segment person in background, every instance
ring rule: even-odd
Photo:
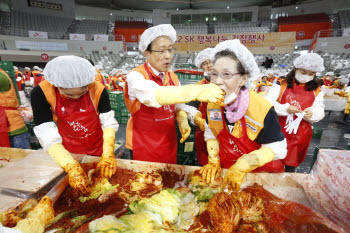
[[[19,110],[18,111],[19,103],[15,88],[10,78],[6,72],[0,69],[0,147],[9,147],[26,149],[30,149],[30,136],[27,128]]]
[[[20,91],[24,90],[24,78],[23,73],[17,68],[19,67],[13,66],[15,73],[16,82],[17,86],[19,92]]]
[[[320,89],[321,81],[316,78],[316,72],[321,72],[324,70],[323,59],[317,53],[307,53],[296,58],[293,63],[294,67],[281,82],[278,88],[274,88],[269,94],[273,100],[273,104],[279,117],[279,121],[282,127],[283,132],[287,138],[288,152],[287,156],[284,160],[286,171],[293,172],[305,159],[312,136],[312,128],[311,124],[320,121],[325,115],[324,109],[325,107],[323,100],[324,94]]]
[[[24,77],[25,85],[28,86],[32,86],[31,81],[32,73],[30,68],[29,67],[25,67],[24,70],[25,70],[24,73],[25,79]]]
[[[43,74],[42,73],[42,69],[37,66],[34,66],[33,69],[32,74],[34,79],[34,83],[33,86],[35,87],[39,85],[40,83],[44,78]]]
[[[334,76],[334,72],[327,72],[323,78],[322,77],[323,83],[323,85],[328,86],[332,86],[333,82],[333,78],[332,77]]]
[[[264,98],[251,89],[260,73],[258,66],[252,53],[238,40],[228,40],[217,44],[213,53],[213,69],[210,75],[210,80],[225,91],[225,98],[224,102],[227,106],[223,107],[216,104],[208,103],[206,113],[206,118],[208,125],[205,130],[205,139],[207,144],[208,158],[208,164],[201,168],[200,172],[203,178],[209,183],[221,174],[221,167],[228,169],[224,178],[224,184],[233,190],[239,190],[244,177],[248,172],[284,172],[284,166],[282,162],[287,153],[287,144],[278,121],[278,117],[272,105]]]
[[[103,69],[102,65],[98,64],[99,65],[95,65],[95,68],[97,73],[95,79],[95,81],[99,82],[104,85],[105,85],[104,76],[103,78],[102,71],[102,67]]]
[[[212,62],[210,59],[210,54],[213,50],[213,48],[207,48],[198,53],[198,54],[195,59],[195,63],[196,67],[203,70],[204,74],[204,79],[197,83],[199,84],[206,84],[210,82],[208,74],[211,71],[212,67]]]
[[[114,111],[111,110],[108,94],[104,87],[101,83],[95,81],[96,70],[86,59],[72,55],[70,56],[59,56],[47,63],[44,70],[45,80],[41,82],[38,86],[34,88],[31,94],[31,103],[33,111],[35,127],[34,132],[44,150],[68,173],[69,179],[69,184],[75,189],[85,194],[89,192],[88,181],[86,174],[78,162],[72,157],[71,153],[101,156],[96,168],[100,171],[101,176],[109,178],[116,172],[117,164],[114,153],[115,137],[115,133],[118,128],[118,124],[114,117]]]
[[[174,72],[170,70],[170,67],[174,51],[173,47],[176,40],[176,30],[169,24],[162,24],[146,29],[140,37],[139,50],[145,55],[146,59],[144,64],[135,68],[127,75],[124,93],[124,98],[126,106],[131,113],[131,117],[128,122],[126,136],[126,147],[132,150],[134,160],[169,163],[177,163],[177,138],[175,124],[175,118],[176,118],[182,137],[180,141],[182,143],[190,135],[191,129],[188,123],[188,117],[190,117],[192,122],[194,117],[198,111],[193,107],[180,103],[184,103],[196,100],[203,102],[215,102],[222,103],[223,99],[223,92],[215,84],[191,85],[180,86],[179,80]]]
[[[205,120],[206,110],[207,104],[206,102],[201,103],[197,101],[190,104],[196,107],[200,112],[200,116],[198,112],[194,118],[194,122],[197,127],[195,134],[195,148],[197,156],[197,160],[200,165],[204,165],[208,163],[208,153],[206,148],[206,144],[204,140]],[[200,81],[196,84],[206,84],[210,83],[210,79],[209,74],[211,72],[212,68],[211,54],[214,49],[212,48],[207,48],[198,53],[195,59],[195,63],[196,67],[202,69],[204,73],[204,78]]]

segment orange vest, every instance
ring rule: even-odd
[[[140,100],[134,99],[135,100],[130,100],[128,93],[128,86],[126,81],[126,83],[124,93],[124,98],[125,104],[131,114],[135,114],[136,112],[140,110],[141,104]],[[128,149],[132,149],[132,139],[133,125],[133,121],[132,116],[131,116],[128,121],[127,125],[126,134],[126,146]],[[163,82],[163,86],[168,86],[170,85],[170,77],[174,84],[179,87],[179,81],[177,75],[172,71],[170,71],[165,73],[164,81]],[[136,71],[142,74],[143,76],[146,80],[150,80],[150,77],[149,77],[147,72],[144,67],[144,65],[140,65],[142,66],[135,67],[132,71]],[[153,72],[151,68],[150,67],[150,72]],[[168,74],[168,73],[170,73],[171,78]]]
[[[104,78],[100,71],[96,71],[97,73],[95,77],[95,81],[99,82],[104,85]]]
[[[56,87],[51,84],[46,80],[43,80],[39,85],[43,92],[45,96],[48,103],[50,104],[53,116],[53,120],[56,122],[57,121],[57,117],[54,110],[56,105],[56,94],[55,89]],[[90,96],[94,106],[97,112],[98,112],[98,106],[101,95],[104,89],[104,86],[100,83],[95,81],[88,86]]]
[[[1,69],[0,68],[0,72],[6,75],[6,76],[9,80],[11,85],[10,90],[0,93],[0,106],[4,107],[15,108],[17,108],[13,110],[5,110],[6,115],[9,123],[8,132],[12,132],[19,129],[23,128],[25,125],[24,121],[21,115],[19,110],[16,110],[19,106],[19,100],[18,102],[16,91],[13,84],[11,79],[9,77],[6,72]]]

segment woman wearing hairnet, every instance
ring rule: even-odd
[[[126,147],[133,151],[133,159],[145,161],[169,163],[177,163],[177,138],[175,124],[175,116],[183,139],[179,142],[183,142],[190,134],[191,129],[188,124],[188,117],[194,118],[198,111],[193,107],[185,105],[184,103],[196,100],[204,102],[208,101],[222,103],[224,94],[220,88],[213,84],[197,85],[189,85],[181,86],[175,73],[170,70],[170,67],[173,56],[173,47],[176,40],[176,30],[169,24],[162,24],[146,29],[140,37],[139,50],[145,54],[146,60],[144,64],[135,68],[127,75],[124,96],[125,103],[132,116],[127,123],[126,142]]]
[[[296,58],[293,63],[294,67],[293,70],[288,73],[285,79],[281,81],[279,88],[274,88],[273,92],[269,93],[270,99],[274,99],[273,104],[279,117],[279,121],[282,127],[283,132],[287,139],[288,153],[283,163],[286,165],[286,171],[294,171],[297,166],[304,161],[306,156],[308,147],[311,141],[312,135],[312,130],[311,123],[320,121],[325,116],[323,99],[324,93],[320,89],[321,81],[316,79],[316,72],[322,72],[324,69],[323,60],[317,53],[307,53]]]
[[[254,83],[260,72],[253,55],[239,40],[230,40],[219,43],[214,49],[213,56],[213,69],[210,75],[210,82],[216,84],[226,93],[224,103],[227,105],[224,108],[208,102],[206,113],[206,117],[208,124],[205,131],[205,139],[207,143],[208,157],[208,164],[201,168],[200,172],[202,176],[208,183],[214,180],[221,172],[221,167],[225,168],[229,168],[224,178],[224,183],[234,190],[239,190],[244,177],[246,173],[262,171],[267,172],[284,172],[284,166],[281,160],[285,158],[287,152],[286,147],[286,141],[280,127],[277,115],[272,105],[265,99],[253,91],[248,89],[253,87]]]
[[[209,74],[212,68],[212,62],[210,58],[211,53],[213,50],[213,48],[207,48],[198,53],[198,54],[195,59],[195,63],[196,67],[203,70],[204,74],[204,79],[199,82],[198,84],[206,84],[210,82],[209,78],[208,74]]]
[[[69,182],[72,187],[84,193],[88,193],[87,177],[80,165],[71,155],[71,153],[85,154],[97,156],[101,156],[98,166],[103,177],[111,177],[116,171],[116,161],[114,153],[115,136],[115,132],[118,128],[118,124],[114,118],[114,113],[111,109],[108,94],[103,85],[99,82],[94,81],[96,73],[96,69],[84,58],[72,56],[60,56],[47,63],[44,72],[45,80],[33,89],[31,96],[31,102],[33,110],[35,126],[34,131],[42,146],[49,154],[69,175]]]

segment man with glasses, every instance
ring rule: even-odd
[[[169,24],[162,24],[145,30],[140,39],[139,46],[139,50],[144,53],[146,60],[144,64],[135,68],[127,75],[126,84],[124,95],[125,103],[131,114],[127,127],[126,143],[126,147],[132,150],[134,160],[169,163],[176,163],[177,153],[177,138],[175,124],[176,117],[182,137],[181,142],[187,139],[190,134],[190,128],[188,124],[188,118],[193,121],[194,117],[198,111],[194,108],[183,104],[192,101],[197,100],[203,102],[214,102],[222,105],[224,93],[215,84],[195,85],[189,85],[181,86],[175,73],[170,70],[170,67],[174,52],[173,46],[176,40],[176,30]]]

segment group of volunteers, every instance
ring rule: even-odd
[[[208,183],[220,176],[222,167],[228,169],[223,180],[225,185],[234,190],[238,190],[246,174],[250,172],[284,172],[286,168],[291,170],[296,167],[304,160],[312,135],[311,123],[321,120],[324,115],[323,93],[320,89],[320,83],[315,77],[315,73],[323,70],[323,59],[315,53],[308,53],[297,58],[294,62],[294,67],[287,76],[274,83],[269,92],[265,96],[253,90],[260,71],[252,53],[238,40],[228,40],[217,44],[215,48],[208,48],[199,53],[194,63],[203,70],[205,78],[196,84],[181,85],[176,74],[170,70],[176,38],[176,30],[169,24],[163,24],[146,29],[140,37],[139,49],[146,57],[145,63],[129,72],[125,78],[124,95],[125,103],[131,114],[126,128],[126,147],[131,150],[134,160],[167,163],[177,163],[177,145],[176,122],[181,134],[181,144],[191,133],[189,122],[198,126],[195,136],[195,145],[199,163],[203,166],[199,172]],[[104,78],[97,78],[98,70],[88,60],[75,56],[60,56],[48,62],[43,71],[44,79],[31,92],[31,101],[35,123],[34,132],[43,148],[69,175],[69,182],[72,187],[83,193],[89,193],[89,188],[87,176],[78,162],[73,158],[72,153],[101,156],[97,167],[103,177],[111,177],[117,171],[117,163],[114,153],[115,133],[118,129],[118,124],[111,109],[108,92],[103,84]],[[7,112],[11,112],[6,106],[0,108]]]
[[[124,74],[123,70],[114,68],[109,74],[103,72],[103,68],[101,64],[96,64],[95,67],[97,73],[95,79],[95,81],[101,82],[105,87],[107,90],[114,91],[123,91],[125,84],[126,75]]]

